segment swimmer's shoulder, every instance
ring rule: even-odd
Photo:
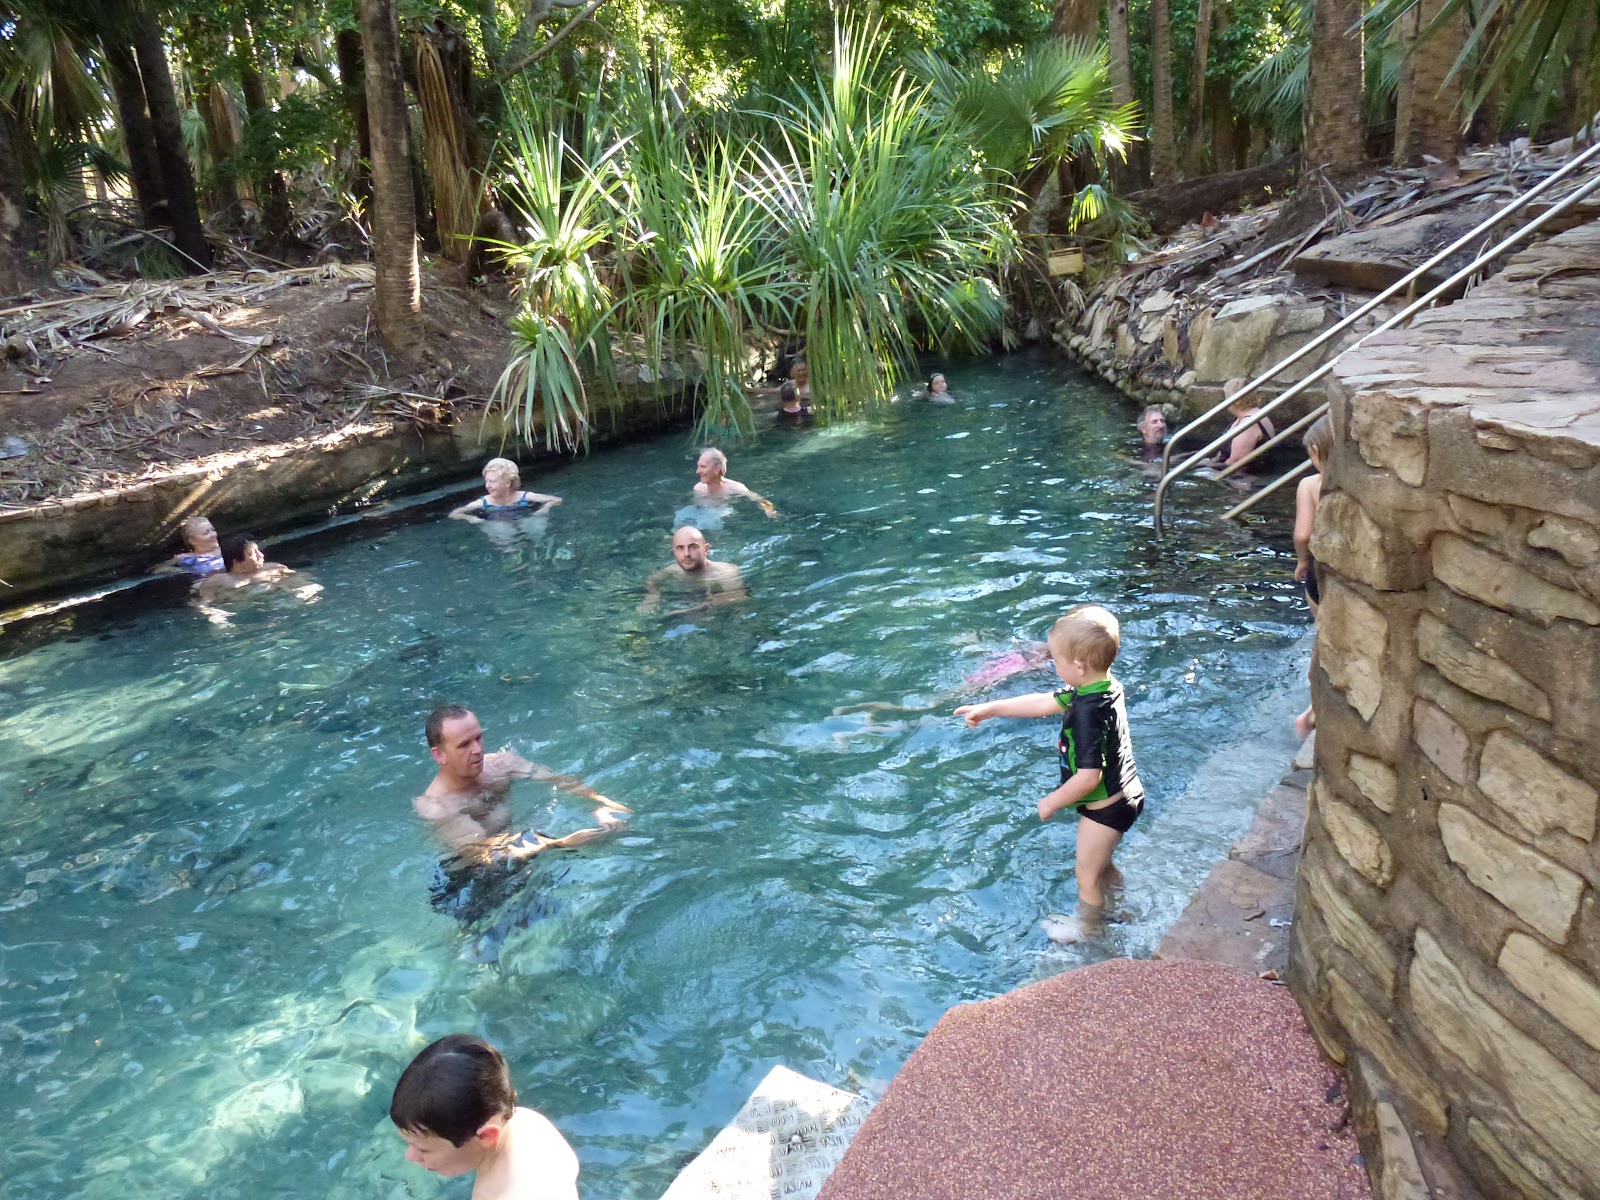
[[[571,1146],[556,1126],[541,1114],[530,1108],[518,1107],[512,1117],[513,1157],[505,1177],[494,1181],[496,1185],[483,1196],[474,1188],[473,1200],[576,1200],[579,1161]]]

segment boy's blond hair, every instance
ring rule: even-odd
[[[1097,605],[1086,604],[1075,607],[1055,622],[1047,638],[1052,656],[1060,660],[1081,662],[1094,671],[1108,671],[1120,650],[1120,627],[1116,618],[1107,610]]]
[[[490,460],[484,465],[482,473],[486,477],[492,473],[509,476],[513,486],[520,485],[520,470],[517,464],[512,460],[504,458],[495,458]]]

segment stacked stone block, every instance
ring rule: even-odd
[[[1588,225],[1523,254],[1472,296],[1345,356],[1329,384],[1336,439],[1312,548],[1323,569],[1323,605],[1312,684],[1318,723],[1316,766],[1297,899],[1291,981],[1324,1048],[1350,1066],[1376,1193],[1382,1197],[1525,1197],[1542,1200],[1600,1197],[1600,844],[1600,355],[1600,226]]]

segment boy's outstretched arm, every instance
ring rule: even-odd
[[[1033,718],[1055,716],[1062,711],[1053,693],[1044,692],[1029,694],[970,705],[964,705],[954,709],[954,715],[963,717],[970,727],[975,727],[985,720],[997,717]]]
[[[1041,820],[1048,820],[1057,812],[1078,803],[1096,789],[1102,779],[1102,771],[1098,769],[1084,769],[1076,772],[1063,784],[1038,802],[1038,813]]]

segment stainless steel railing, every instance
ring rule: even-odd
[[[1163,473],[1154,497],[1154,528],[1162,533],[1166,493],[1174,480],[1193,469],[1238,434],[1232,428],[1172,468],[1173,448],[1182,438],[1295,363],[1331,341],[1390,298],[1410,288],[1429,271],[1533,201],[1563,179],[1600,156],[1599,141],[1526,192],[1517,197],[1389,287],[1172,435],[1163,451]],[[1327,375],[1341,357],[1384,332],[1404,322],[1516,244],[1600,187],[1599,173],[1538,216],[1522,225],[1490,249],[1477,254],[1471,262],[1362,336],[1261,407],[1249,424],[1255,424]],[[1218,477],[1229,476],[1328,411],[1326,402],[1219,472]],[[1224,514],[1225,518],[1236,517],[1310,468],[1308,462],[1297,467]]]

